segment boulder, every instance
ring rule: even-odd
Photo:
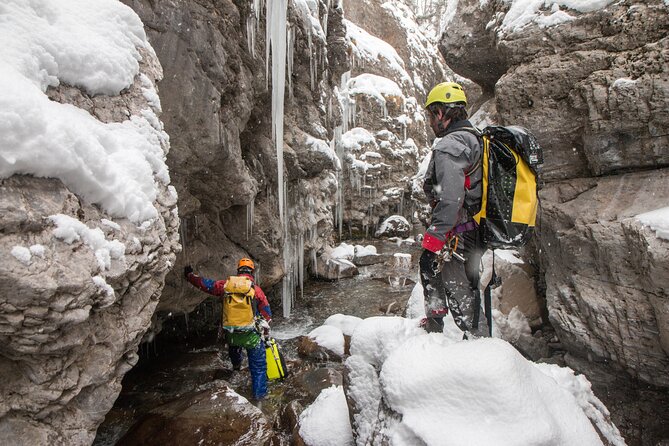
[[[327,348],[319,344],[313,339],[307,336],[301,336],[298,341],[297,347],[299,355],[304,358],[322,362],[331,361],[342,361],[342,356]]]
[[[336,280],[353,277],[359,274],[358,268],[349,260],[337,258],[329,258],[326,255],[318,257],[316,269],[311,272],[313,276],[327,280]]]
[[[412,227],[410,223],[404,217],[397,215],[393,215],[384,220],[375,233],[375,237],[399,237],[406,238],[410,235]]]
[[[262,411],[225,384],[213,382],[210,388],[181,396],[175,400],[157,407],[151,411],[120,440],[120,444],[131,445],[198,444],[220,444],[271,445],[273,438],[272,422],[264,416]]]
[[[300,393],[302,398],[306,403],[310,403],[319,395],[321,391],[334,385],[337,386],[342,385],[342,373],[333,367],[306,367],[290,375],[290,387]]]

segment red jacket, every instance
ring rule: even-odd
[[[221,296],[225,295],[224,288],[226,280],[217,280],[201,277],[191,272],[187,277],[189,282],[203,291],[216,296]],[[263,318],[269,322],[272,317],[270,306],[266,296],[260,287],[254,283],[255,295],[258,305],[257,304],[258,311]],[[239,276],[246,277],[254,281],[254,277],[249,274],[240,274]]]

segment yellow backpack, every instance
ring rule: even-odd
[[[222,325],[223,329],[230,331],[246,331],[255,330],[255,323],[254,319],[255,311],[255,290],[253,281],[247,277],[241,276],[232,276],[227,279],[224,288],[225,294],[223,298]]]
[[[482,131],[483,149],[482,170],[482,202],[480,211],[473,216],[483,232],[483,238],[487,248],[517,248],[523,246],[533,235],[538,207],[537,182],[539,167],[543,162],[543,151],[533,135],[525,128],[518,126],[489,126]]]

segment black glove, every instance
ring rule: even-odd
[[[188,265],[184,267],[184,275],[187,279],[188,278],[189,274],[193,273],[193,268],[189,265]]]

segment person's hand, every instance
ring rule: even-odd
[[[184,268],[184,275],[187,279],[189,275],[189,274],[193,273],[193,269],[190,265],[186,265]]]
[[[264,337],[269,337],[270,329],[269,323],[265,320],[261,318],[258,322],[258,327]]]

